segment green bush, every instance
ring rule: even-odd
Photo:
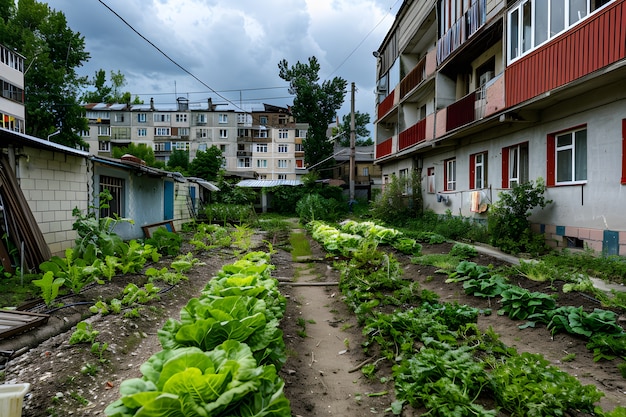
[[[544,208],[553,201],[546,200],[544,195],[546,188],[543,178],[538,178],[536,183],[530,182],[513,186],[512,190],[499,193],[499,200],[491,207],[488,217],[488,228],[490,236],[490,243],[506,252],[513,253],[525,252],[533,254],[545,253],[546,247],[543,236],[532,234],[529,218],[535,208]]]
[[[165,227],[160,227],[155,230],[150,238],[146,239],[146,243],[154,247],[161,254],[174,256],[179,254],[181,248],[182,238],[176,233],[168,231]]]
[[[315,220],[336,221],[339,217],[341,213],[345,212],[345,207],[342,209],[343,204],[333,199],[326,199],[318,194],[308,194],[298,201],[296,205],[296,212],[300,219],[301,223],[305,224]]]

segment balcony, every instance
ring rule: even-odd
[[[437,63],[440,64],[444,61],[457,49],[486,23],[486,0],[475,0],[467,11],[455,22],[451,26],[437,42]]]
[[[383,118],[393,107],[395,103],[395,90],[392,90],[390,94],[380,103],[379,104],[377,108],[377,119],[379,120]]]
[[[462,126],[472,122],[476,119],[476,100],[477,96],[476,91],[474,91],[447,107],[446,118],[446,131],[448,132]]]
[[[426,119],[422,119],[414,125],[404,131],[400,132],[399,137],[399,150],[402,150],[425,140],[426,138]]]
[[[392,147],[393,139],[389,138],[384,141],[380,143],[376,144],[376,153],[375,158],[377,159],[390,155],[392,152]]]
[[[250,151],[244,151],[238,150],[237,153],[237,157],[252,157],[252,152]]]
[[[426,77],[426,57],[424,57],[410,73],[405,77],[404,77],[400,83],[400,99],[404,98],[407,94],[421,83]]]
[[[252,141],[256,143],[270,143],[272,142],[272,138],[270,137],[256,137],[256,136],[252,138]]]
[[[505,73],[506,105],[510,107],[552,90],[626,58],[626,3],[620,1],[608,6],[543,46],[516,61],[508,66]]]

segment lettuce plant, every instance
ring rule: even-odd
[[[157,417],[212,416],[291,417],[290,403],[283,393],[284,383],[278,376],[273,365],[258,365],[249,347],[245,344],[232,340],[228,340],[207,353],[196,347],[188,347],[162,351],[154,355],[139,368],[144,377],[125,380],[120,387],[121,398],[104,409],[106,415],[112,417],[129,417],[134,416]]]

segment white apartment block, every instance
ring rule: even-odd
[[[24,75],[25,71],[24,64],[25,60],[23,56],[12,50],[0,44],[0,127],[14,131],[24,133],[25,129],[24,84]]]
[[[127,146],[131,143],[148,145],[154,150],[157,160],[167,162],[173,150],[184,150],[189,152],[191,162],[198,151],[205,151],[212,146],[219,147],[224,158],[223,168],[230,173],[261,179],[296,179],[304,168],[304,154],[301,141],[306,137],[308,124],[297,123],[286,108],[263,104],[246,105],[242,107],[231,105],[215,105],[210,99],[203,103],[189,103],[187,99],[180,98],[175,105],[156,105],[152,99],[149,104],[133,105],[97,103],[84,105],[89,123],[89,131],[83,133],[83,138],[90,146],[90,153],[102,156],[110,156],[114,147]]]

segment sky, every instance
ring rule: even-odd
[[[355,110],[369,115],[372,122],[375,118],[374,99],[376,60],[372,53],[379,48],[403,0],[47,0],[49,7],[65,14],[70,29],[82,35],[91,58],[78,72],[92,79],[98,69],[106,70],[108,81],[111,71],[122,71],[127,82],[123,89],[147,103],[153,97],[156,104],[174,104],[177,97],[186,97],[190,103],[206,102],[209,97],[216,103],[228,101],[236,105],[244,103],[266,103],[281,106],[291,105],[294,97],[288,93],[287,83],[279,77],[278,63],[285,58],[290,66],[299,62],[307,63],[310,56],[315,56],[321,64],[320,81],[341,77],[348,82],[346,101],[338,113],[340,119],[350,113],[350,83],[356,83]]]

